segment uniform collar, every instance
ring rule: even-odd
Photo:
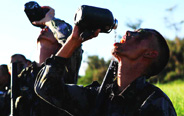
[[[139,91],[143,90],[143,89],[146,85],[147,84],[146,79],[146,78],[147,77],[143,76],[141,77],[140,77],[135,80],[130,84],[122,91],[121,92],[117,92],[118,88],[117,81],[116,81],[111,85],[109,85],[107,89],[110,93],[111,91],[111,95],[114,96],[114,95],[117,96],[122,96],[124,98],[129,98],[135,96]]]

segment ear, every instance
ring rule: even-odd
[[[146,52],[143,56],[147,58],[152,58],[150,59],[155,58],[158,56],[158,51],[150,51]]]

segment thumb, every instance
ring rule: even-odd
[[[33,21],[32,24],[37,25],[45,25],[44,22],[40,21]]]

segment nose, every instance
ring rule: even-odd
[[[138,33],[137,32],[131,31],[127,31],[126,34],[126,36],[134,36]]]
[[[45,30],[44,27],[41,31],[42,34]]]
[[[42,31],[48,31],[48,28],[43,28]]]
[[[42,34],[46,32],[48,32],[48,28],[43,28],[40,33]]]
[[[126,36],[130,36],[131,35],[131,31],[126,31]]]

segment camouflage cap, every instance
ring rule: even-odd
[[[54,36],[58,41],[60,43],[63,45],[68,37],[69,37],[72,32],[72,26],[68,23],[63,20],[61,20],[57,18],[56,18],[51,21],[52,27],[49,27],[52,31],[54,35]]]

